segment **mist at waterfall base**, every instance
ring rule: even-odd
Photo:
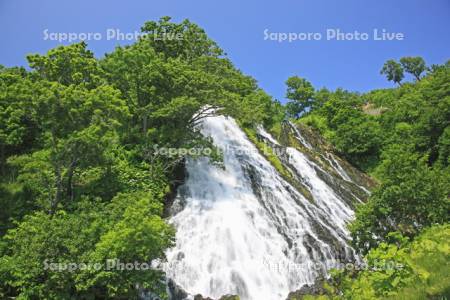
[[[214,143],[223,153],[223,167],[212,164],[208,158],[190,159],[186,160],[187,180],[179,189],[174,206],[180,207],[169,220],[176,228],[176,246],[167,251],[167,263],[163,266],[167,276],[191,295],[200,294],[216,299],[225,294],[239,295],[242,300],[264,299],[271,300],[286,299],[288,294],[306,284],[313,283],[317,276],[336,266],[342,257],[351,260],[357,259],[353,250],[348,244],[349,234],[345,226],[353,216],[353,210],[328,184],[319,177],[316,171],[320,167],[295,148],[288,147],[284,149],[292,173],[309,189],[314,201],[306,198],[293,186],[286,181],[247,138],[233,118],[222,116],[204,118],[201,127],[202,135],[212,137]],[[281,146],[262,127],[258,133],[274,146]],[[338,169],[339,174],[349,180],[345,171]]]

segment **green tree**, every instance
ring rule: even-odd
[[[440,138],[439,141],[439,161],[440,165],[444,168],[450,166],[450,126],[447,126],[444,132]]]
[[[352,116],[346,121],[341,123],[335,132],[332,136],[331,140],[339,152],[343,153],[348,160],[359,166],[363,166],[364,167],[371,163],[371,159],[378,156],[382,140],[382,135],[380,125],[376,121],[370,120],[370,118],[361,114],[357,114],[356,116]]]
[[[425,227],[434,224],[442,224],[448,221],[448,212],[450,208],[450,203],[448,197],[450,183],[442,170],[430,168],[427,164],[426,157],[420,158],[416,153],[412,153],[407,147],[400,145],[393,145],[381,155],[383,160],[377,171],[378,177],[382,179],[382,184],[374,191],[367,204],[362,206],[357,210],[356,219],[350,226],[354,246],[364,252],[385,240],[389,232],[398,231],[404,235],[412,237],[416,235]]]
[[[389,243],[382,242],[378,247],[371,250],[364,258],[367,268],[359,270],[333,270],[331,283],[334,288],[330,294],[332,299],[444,299],[448,294],[450,283],[447,275],[448,271],[448,261],[450,254],[448,242],[450,233],[449,225],[433,226],[424,230],[417,238],[411,241],[394,232],[389,235]]]
[[[321,89],[316,91],[313,97],[314,99],[314,101],[312,105],[312,109],[319,109],[324,106],[324,105],[332,96],[332,92],[325,88],[321,88]]]
[[[290,99],[291,101],[287,103],[287,110],[290,115],[297,118],[306,111],[311,108],[313,101],[314,89],[311,83],[305,79],[297,76],[289,77],[286,83],[287,87],[286,98]]]
[[[396,61],[391,59],[391,60],[386,61],[382,68],[380,72],[381,74],[385,74],[388,80],[398,84],[401,85],[401,82],[404,77],[403,69],[402,65],[397,62]]]
[[[237,113],[237,117],[241,120],[241,125],[248,127],[252,127],[257,124],[261,124],[268,128],[270,128],[276,121],[280,122],[282,120],[284,113],[280,103],[275,101],[267,94],[261,90],[254,93],[250,94],[243,98],[241,104]]]
[[[85,42],[84,42],[67,46],[60,46],[51,50],[45,55],[36,54],[27,56],[30,67],[35,70],[37,75],[41,78],[48,81],[54,81],[64,85],[76,84],[80,84],[88,88],[92,88],[98,86],[102,81],[102,73],[97,60],[95,58],[92,52],[86,49],[87,46]]]
[[[50,83],[44,82],[34,101],[34,118],[39,126],[45,131],[44,139],[48,152],[45,158],[52,167],[52,182],[49,187],[53,192],[49,199],[49,211],[54,212],[63,199],[70,201],[74,200],[73,177],[76,173],[77,168],[101,164],[104,159],[102,155],[107,147],[115,143],[117,138],[114,132],[121,124],[121,120],[127,117],[128,111],[122,99],[120,99],[118,91],[108,86],[102,86],[88,91],[84,87],[74,86],[65,87],[57,83]]]
[[[420,57],[403,57],[400,59],[400,63],[404,70],[409,73],[413,75],[417,81],[420,81],[421,77],[420,77],[423,72],[426,71],[427,67],[426,68],[425,61]]]
[[[103,263],[110,259],[120,262],[137,263],[141,265],[145,263],[150,265],[154,259],[164,260],[165,256],[165,249],[174,245],[174,229],[161,218],[163,207],[162,203],[150,193],[136,192],[137,193],[118,194],[107,208],[110,212],[109,218],[111,222],[108,226],[108,230],[104,233],[89,255],[91,261]],[[87,272],[80,275],[80,288],[85,289],[95,286],[105,286],[107,293],[110,297],[136,297],[138,292],[135,287],[137,285],[141,288],[147,289],[159,295],[165,295],[164,272],[153,268],[147,270],[137,269],[129,271],[114,268],[110,270],[101,270],[97,272]]]
[[[0,278],[3,283],[2,287],[20,298],[58,299],[83,298],[136,298],[138,291],[134,288],[136,283],[165,298],[165,294],[162,271],[152,269],[144,269],[123,270],[118,267],[108,267],[107,260],[112,259],[127,263],[150,263],[156,259],[164,259],[164,250],[173,244],[174,230],[161,219],[162,203],[150,193],[140,192],[128,194],[118,194],[109,205],[101,204],[98,199],[85,198],[78,202],[75,210],[71,213],[61,210],[51,216],[41,211],[28,216],[14,229],[9,231],[5,238],[7,245],[2,251],[0,262]]]
[[[218,47],[216,43],[209,38],[203,29],[186,19],[179,24],[170,22],[171,18],[167,16],[161,18],[158,22],[152,21],[146,22],[141,29],[145,35],[145,39],[155,51],[161,53],[166,57],[180,57],[189,61],[195,58],[203,56],[210,56],[217,57],[223,54],[223,51]]]
[[[99,234],[104,231],[103,226],[104,219],[101,215],[104,208],[89,203],[85,201],[84,206],[71,215],[62,210],[51,216],[44,212],[36,212],[27,216],[13,229],[8,232],[4,239],[7,243],[0,259],[0,280],[2,284],[3,291],[20,299],[69,299],[77,293],[79,297],[88,296],[76,289],[76,276],[79,271],[71,272],[67,270],[53,270],[49,268],[50,263],[65,265],[72,263],[87,263],[85,254],[94,247]]]

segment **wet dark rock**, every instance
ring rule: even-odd
[[[286,124],[283,128],[282,136],[284,136],[282,143],[285,146],[289,146],[299,148],[301,148],[302,152],[309,156],[309,158],[322,165],[323,166],[329,165],[329,162],[325,162],[320,158],[320,154],[324,155],[327,153],[331,153],[336,160],[355,183],[370,189],[376,186],[376,182],[369,176],[352,165],[346,160],[339,157],[339,155],[332,145],[325,140],[321,135],[312,128],[306,125],[300,123],[298,124]],[[303,138],[312,146],[313,150],[307,149],[295,139],[291,137],[296,135],[294,129],[290,126],[296,126],[298,131],[302,134]],[[335,173],[334,169],[329,168],[330,173]]]
[[[170,296],[169,299],[172,300],[186,300],[189,295],[188,293],[175,283],[172,279],[168,279],[167,284],[167,288]],[[217,299],[214,299],[209,297],[205,297],[200,294],[196,294],[194,297],[194,300],[240,300],[239,296],[235,295],[228,294],[221,297]],[[152,300],[156,300],[158,299],[154,299],[150,298]],[[147,299],[149,298],[144,298]]]
[[[299,172],[290,162],[289,158],[286,152],[285,151],[283,152],[277,152],[280,153],[279,158],[283,165],[289,169],[293,177],[294,178],[285,178],[294,188],[308,200],[313,203],[314,199],[306,182],[305,183]]]
[[[286,300],[298,300],[305,299],[306,296],[311,296],[328,295],[329,292],[323,287],[325,281],[322,277],[318,277],[314,284],[309,285],[307,284],[302,286],[299,290],[292,292],[290,292]]]
[[[282,127],[281,134],[277,137],[282,145],[281,148],[290,147],[296,148],[305,155],[308,159],[316,164],[315,169],[317,174],[327,185],[331,186],[338,196],[348,204],[351,208],[355,209],[356,205],[361,201],[366,201],[369,195],[366,191],[373,188],[376,184],[373,179],[353,166],[344,159],[340,158],[337,154],[336,150],[318,133],[311,128],[303,124],[296,124],[285,122]],[[266,144],[279,150],[275,152],[285,167],[290,171],[295,180],[288,180],[297,190],[313,203],[315,203],[309,191],[308,184],[304,182],[300,171],[290,164],[289,156],[283,151],[279,151],[280,146],[271,143],[265,139]],[[338,169],[342,169],[352,181],[348,181],[339,174]],[[298,138],[303,139],[311,148],[307,147],[300,142]],[[297,134],[296,130],[301,134],[301,138]]]
[[[186,292],[180,287],[171,279],[169,279],[167,285],[168,290],[170,295],[171,295],[170,299],[173,300],[183,300],[187,298],[188,297],[188,293]]]
[[[170,184],[170,191],[165,195],[164,200],[164,205],[163,216],[168,217],[182,210],[184,203],[183,199],[177,199],[178,188],[184,184],[188,176],[185,166],[186,162],[184,159],[176,165],[173,171],[172,176],[172,180]]]
[[[276,216],[276,208],[269,205],[275,201],[266,200],[274,196],[270,191],[267,191],[267,186],[265,189],[260,181],[262,177],[258,172],[255,167],[249,164],[243,164],[243,168],[246,175],[250,179],[251,187],[259,202],[271,216],[273,219],[277,219]],[[288,244],[289,248],[293,247],[292,246],[292,240],[288,237],[284,231],[283,226],[279,222],[275,222],[275,225],[279,234],[283,236]]]
[[[198,294],[194,296],[194,300],[214,300],[214,299],[207,297],[206,298],[199,294]]]
[[[223,296],[220,298],[218,299],[221,300],[240,300],[240,297],[235,295],[227,295]]]
[[[239,296],[233,295],[225,295],[217,299],[216,300],[240,300]],[[194,296],[194,300],[214,300],[216,299],[209,298],[211,297],[206,297],[206,298],[199,294],[198,294]]]

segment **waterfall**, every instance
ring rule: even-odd
[[[294,124],[290,121],[288,121],[288,123],[290,127],[295,133],[295,137],[300,143],[306,147],[306,148],[311,149],[313,148],[306,140]]]
[[[342,167],[332,154],[328,153],[326,155],[322,155],[323,158],[328,161],[328,162],[333,168],[343,179],[347,181],[351,181],[351,179],[349,175],[347,173]]]
[[[343,259],[355,259],[354,251],[348,245],[348,233],[345,225],[353,216],[353,211],[339,195],[319,177],[316,171],[318,166],[295,148],[284,149],[291,166],[311,193],[313,201],[303,196],[297,189],[284,179],[249,140],[233,119],[225,116],[216,116],[204,119],[201,126],[202,135],[211,137],[215,145],[223,151],[223,168],[210,163],[208,158],[188,159],[186,165],[188,176],[186,181],[178,190],[176,201],[181,204],[182,209],[171,217],[170,221],[176,228],[176,246],[167,251],[167,262],[164,267],[167,275],[190,295],[200,294],[217,299],[224,294],[234,294],[245,300],[256,300],[260,299],[275,300],[286,299],[289,292],[298,289],[304,284],[313,282],[316,277],[330,267],[328,263]],[[262,127],[257,130],[268,139],[279,145]]]

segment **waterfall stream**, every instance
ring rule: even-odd
[[[284,149],[292,166],[304,185],[308,188],[314,200],[308,199],[282,177],[250,141],[232,118],[217,116],[204,119],[201,131],[203,135],[212,137],[213,141],[223,152],[224,164],[223,168],[210,163],[208,158],[188,159],[186,165],[188,176],[186,182],[179,187],[176,202],[183,208],[171,217],[170,221],[176,228],[176,246],[167,251],[166,275],[191,295],[200,294],[216,299],[225,294],[237,294],[244,300],[285,300],[289,292],[297,289],[304,284],[313,282],[317,275],[326,271],[329,267],[326,263],[342,259],[355,259],[355,254],[348,244],[348,233],[344,225],[353,217],[353,211],[347,204],[316,172],[318,166],[295,148]],[[265,130],[264,137],[279,145]]]

